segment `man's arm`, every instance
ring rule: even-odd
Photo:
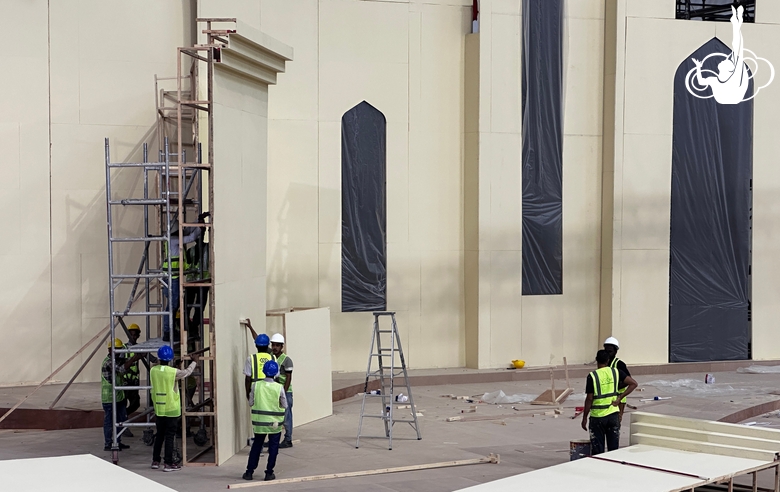
[[[252,326],[251,321],[248,317],[246,320],[246,324],[250,331],[252,336],[253,342],[257,337],[258,335]]]
[[[194,370],[197,366],[197,362],[199,361],[199,354],[191,354],[192,361],[186,370],[182,370],[176,369],[176,375],[175,379],[178,380],[183,379],[191,375]]]
[[[587,419],[589,415],[591,409],[594,396],[593,393],[588,393],[585,401],[584,406],[581,426],[582,426],[583,430],[587,430]]]
[[[283,392],[280,392],[280,396],[279,401],[280,407],[286,409],[288,406],[288,404],[285,391],[281,391]]]
[[[184,244],[185,245],[192,242],[196,241],[199,236],[201,232],[200,227],[187,227],[182,231],[185,235],[183,239],[180,244]]]
[[[251,389],[252,384],[251,377],[247,376],[245,376],[245,387],[247,399],[250,399],[250,394],[252,387]]]
[[[291,385],[291,381],[293,376],[293,372],[291,371],[286,373],[288,374],[287,375],[284,386],[284,393],[289,392],[289,389]]]
[[[625,384],[627,387],[626,391],[619,395],[619,397],[614,401],[612,403],[613,406],[619,406],[621,398],[625,398],[638,387],[638,383],[630,376],[625,376],[621,384]]]

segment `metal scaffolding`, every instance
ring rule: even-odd
[[[126,390],[150,390],[151,385],[126,386],[116,376],[117,358],[140,353],[155,353],[163,345],[171,345],[179,360],[188,361],[194,353],[208,354],[201,357],[196,371],[181,383],[180,393],[182,401],[181,456],[183,465],[217,464],[219,460],[217,441],[217,414],[214,319],[215,307],[214,286],[213,133],[213,64],[219,61],[221,48],[227,44],[226,34],[235,33],[235,29],[212,29],[214,23],[235,23],[235,19],[210,18],[196,20],[204,25],[205,43],[177,49],[177,76],[170,78],[155,78],[159,150],[156,162],[150,162],[146,145],[141,163],[111,163],[109,141],[105,141],[109,278],[110,328],[109,339],[114,340],[118,327],[127,332],[125,317],[143,318],[147,341],[131,347],[115,348],[111,343],[113,428],[112,449],[114,462],[118,463],[119,437],[129,427],[152,427],[153,406],[150,398],[146,398],[147,408],[138,415],[118,424],[116,409],[118,392]],[[143,211],[143,236],[116,235],[115,215],[119,208],[140,207]],[[117,197],[124,188],[112,185],[120,173],[142,173],[143,197]],[[136,273],[126,273],[118,266],[117,253],[123,246],[122,255],[141,255]],[[179,238],[178,272],[172,270],[171,238]],[[117,310],[116,302],[126,284],[132,284],[127,305]],[[142,310],[132,309],[138,297],[139,286],[145,295],[145,306]],[[197,238],[189,249],[183,240],[194,232]],[[172,310],[177,283],[180,309]],[[171,331],[167,337],[161,327],[164,316]],[[147,383],[149,366],[146,359],[142,359]],[[175,80],[175,89],[166,90],[163,86]],[[211,220],[205,221],[204,208],[209,208]],[[146,431],[144,441],[150,445],[151,431]],[[190,427],[197,424],[198,432],[190,435]],[[143,243],[143,249],[139,254],[137,243]]]

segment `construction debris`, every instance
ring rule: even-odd
[[[540,405],[559,404],[564,402],[573,392],[570,384],[567,361],[566,357],[563,358],[567,388],[556,394],[554,372],[551,367],[550,371],[551,389],[544,392],[531,402],[530,403],[534,405]]]

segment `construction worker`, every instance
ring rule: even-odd
[[[140,396],[138,390],[125,390],[125,395],[127,399],[127,415],[129,416],[140,407]],[[126,386],[140,386],[140,374],[138,361],[129,368],[125,376],[125,382]],[[141,332],[140,328],[137,324],[133,323],[128,326],[129,341],[125,344],[125,349],[137,345]],[[133,437],[129,429],[123,433],[129,437]],[[129,353],[128,357],[132,358],[137,354]]]
[[[619,448],[620,430],[618,388],[625,386],[627,390],[622,394],[627,397],[637,386],[636,381],[615,368],[609,367],[609,354],[604,350],[599,350],[596,355],[597,369],[589,374],[586,381],[586,397],[581,425],[584,431],[590,429],[591,455],[603,454],[605,447],[605,439],[607,448],[610,452]]]
[[[150,376],[156,421],[156,433],[153,451],[152,469],[159,469],[161,459],[160,455],[164,441],[165,447],[164,472],[170,472],[181,470],[181,465],[173,461],[174,438],[179,427],[179,419],[181,415],[181,398],[178,389],[177,381],[187,377],[193,372],[197,365],[199,358],[198,354],[191,354],[192,361],[186,370],[180,370],[168,365],[174,359],[174,353],[171,346],[165,345],[158,349],[157,356],[161,363],[150,370]]]
[[[264,364],[262,371],[266,377],[253,383],[250,398],[253,431],[255,437],[250,452],[246,471],[241,478],[252,481],[254,472],[258,465],[264,441],[267,435],[270,443],[267,463],[264,480],[270,481],[275,479],[274,470],[278,453],[280,437],[287,405],[286,396],[283,386],[274,380],[279,371],[279,365],[274,361],[269,360]]]
[[[183,229],[184,237],[180,239],[178,228],[173,228],[170,232],[171,234],[170,245],[163,241],[162,262],[162,271],[167,272],[169,266],[167,258],[168,248],[170,248],[171,261],[170,265],[172,278],[170,288],[163,288],[163,294],[172,313],[176,316],[180,306],[180,280],[179,275],[180,249],[180,243],[185,245],[196,241],[200,236],[202,227],[186,227]],[[170,341],[170,329],[168,316],[163,316],[163,341]],[[204,219],[210,215],[209,211],[198,215],[198,222],[204,222]],[[178,340],[178,334],[174,333],[174,340]],[[185,261],[185,271],[187,266]]]
[[[108,340],[108,354],[101,364],[101,398],[104,411],[104,422],[103,426],[104,436],[104,451],[111,451],[113,439],[112,425],[113,421],[113,403],[114,399],[112,383],[112,363],[111,359],[112,347],[121,349],[125,346],[120,339]],[[116,353],[115,358],[115,364],[116,370],[114,376],[116,386],[124,385],[124,376],[133,364],[143,356],[137,355],[128,359],[122,354]],[[116,391],[115,399],[117,415],[116,423],[124,422],[127,418],[126,406],[127,402],[124,391]],[[119,450],[126,449],[130,446],[122,444],[120,435],[118,439]]]
[[[279,383],[283,385],[286,397],[287,403],[286,411],[284,421],[284,437],[279,446],[281,448],[289,448],[293,446],[292,442],[293,422],[292,418],[293,398],[293,391],[291,386],[293,367],[293,361],[287,354],[283,352],[285,341],[283,335],[276,333],[270,339],[272,353],[275,356],[280,369],[280,373],[278,379]]]
[[[190,286],[185,288],[185,302],[187,317],[188,340],[197,341],[201,339],[203,323],[203,314],[208,304],[209,291],[209,287],[202,287]],[[187,249],[188,264],[187,275],[187,283],[207,282],[210,280],[210,276],[208,260],[208,243],[203,242],[203,238],[201,236],[193,246]]]
[[[603,345],[604,350],[610,355],[610,362],[609,367],[615,368],[629,376],[631,375],[625,363],[620,359],[616,355],[619,349],[619,343],[617,339],[613,337],[608,337],[605,341]],[[624,411],[627,401],[624,395],[621,399],[619,406],[620,411],[619,418],[622,423]],[[623,394],[627,388],[623,387],[619,389],[619,393]]]
[[[255,344],[257,353],[249,356],[246,360],[243,372],[245,376],[245,387],[247,399],[249,399],[252,386],[252,383],[263,379],[262,369],[267,361],[271,360],[276,361],[275,357],[271,352],[269,347],[270,343],[269,337],[265,334],[257,334],[251,324],[251,320],[247,319],[246,324],[255,340]]]

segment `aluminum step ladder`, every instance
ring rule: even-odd
[[[388,441],[388,449],[392,450],[393,428],[394,423],[399,422],[409,423],[416,432],[418,440],[422,439],[417,419],[416,407],[413,399],[399,333],[395,317],[395,312],[374,312],[373,333],[367,369],[356,444],[356,448],[359,448],[361,437],[385,437]],[[405,388],[411,410],[411,419],[398,419],[394,418],[395,391],[396,387],[395,378],[402,377],[404,382],[401,388]],[[383,420],[385,436],[368,436],[362,434],[363,418],[377,418]],[[378,399],[381,404],[380,414],[366,414],[366,403],[368,399]],[[380,329],[380,317],[390,317],[390,329]],[[369,392],[369,383],[378,379],[380,383],[380,387],[378,391]],[[400,361],[400,367],[396,367],[396,353]],[[372,371],[375,359],[378,367]]]

